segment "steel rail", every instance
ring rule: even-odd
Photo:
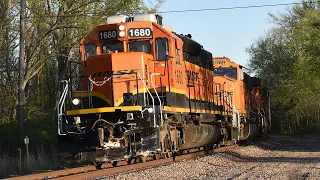
[[[87,166],[69,169],[55,171],[29,175],[10,178],[7,180],[22,180],[29,179],[27,180],[51,179],[66,180],[64,179],[73,180],[81,180],[94,178],[101,177],[109,175],[116,174],[139,169],[150,168],[156,166],[184,160],[209,155],[216,153],[223,152],[234,148],[238,146],[238,144],[222,147],[214,149],[208,150],[191,149],[187,154],[179,155],[173,157],[156,160],[152,160],[150,157],[147,162],[134,164],[129,164],[125,161],[121,161],[117,163],[117,167],[113,167],[110,162],[103,165],[101,170],[96,170],[96,166]]]

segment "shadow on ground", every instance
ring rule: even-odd
[[[255,141],[255,145],[262,149],[267,150],[283,151],[300,152],[320,152],[320,137],[318,136],[290,136],[278,135],[270,134],[260,141],[256,142]]]
[[[280,156],[280,153],[275,153],[278,155],[271,156],[273,155],[268,156],[268,152],[273,151],[286,151],[290,152],[294,153],[303,152],[319,152],[319,156],[320,154],[320,138],[315,136],[313,137],[286,136],[285,136],[281,135],[269,135],[265,138],[259,138],[259,142],[257,140],[252,144],[266,151],[266,156],[262,157],[258,157],[242,155],[236,152],[232,151],[228,151],[221,154],[224,157],[232,161],[243,162],[281,162],[304,163],[313,163],[320,162],[320,156],[315,157],[301,157],[301,154],[297,157],[293,154],[289,157],[284,156]],[[290,154],[292,153],[285,153]]]

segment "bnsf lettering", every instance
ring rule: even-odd
[[[199,78],[199,72],[192,71],[188,70],[186,70],[187,76],[188,74],[188,79],[195,80],[196,82]]]
[[[97,77],[103,77],[110,76],[114,74],[118,75],[125,74],[133,74],[137,72],[138,72],[139,69],[133,69],[131,70],[123,70],[111,71],[97,72],[93,73],[92,77],[94,78]]]
[[[102,77],[111,76],[113,74],[113,70],[112,72],[110,71],[107,71],[103,72],[96,72],[91,76],[94,77]]]
[[[100,77],[102,73],[103,72],[97,72],[93,74],[92,77]]]

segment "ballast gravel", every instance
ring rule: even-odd
[[[147,169],[139,170],[98,178],[99,179],[135,180],[172,179],[177,180],[214,179],[270,179],[290,180],[295,179],[320,179],[320,137],[314,136],[310,137],[286,136],[276,135],[268,135],[268,137],[263,139],[250,145],[241,146],[225,152],[190,160],[186,160],[172,163],[165,165]]]

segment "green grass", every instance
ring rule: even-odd
[[[20,174],[19,169],[19,157],[15,156],[11,156],[8,154],[4,154],[0,155],[0,178],[5,178],[11,176],[24,175],[29,174],[35,172],[47,170],[55,170],[60,168],[61,167],[57,156],[55,152],[46,152],[43,150],[39,150],[35,153],[30,154],[29,158],[29,162],[28,162],[26,157],[23,157],[21,166],[22,170]]]

